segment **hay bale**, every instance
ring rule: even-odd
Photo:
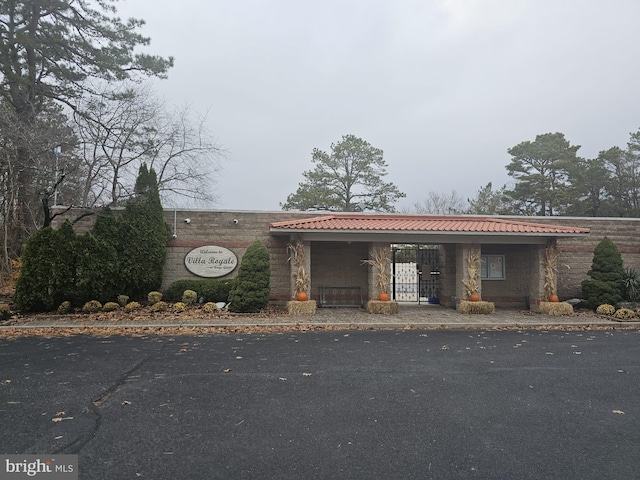
[[[373,314],[381,314],[388,315],[397,314],[399,311],[399,307],[397,301],[389,301],[371,300],[367,302],[366,309],[368,313]]]
[[[495,306],[493,302],[481,301],[474,302],[466,300],[461,300],[458,305],[458,311],[465,314],[492,314],[495,310]]]
[[[541,301],[539,307],[539,313],[547,315],[556,316],[569,315],[573,314],[573,306],[566,302],[547,302]]]
[[[316,309],[317,305],[315,300],[311,300],[303,301],[292,300],[287,302],[287,313],[290,315],[312,315],[316,313]]]

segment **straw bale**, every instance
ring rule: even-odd
[[[571,315],[573,312],[573,306],[566,302],[547,302],[541,301],[539,307],[539,313],[547,315],[558,316],[567,315]]]
[[[312,315],[316,313],[316,301],[312,300],[302,301],[293,300],[287,302],[287,310],[288,314],[293,315]]]
[[[371,314],[383,314],[388,315],[397,314],[399,311],[399,307],[397,301],[390,301],[368,300],[366,307],[367,312]]]
[[[492,314],[495,310],[495,306],[493,302],[481,301],[474,302],[465,300],[461,300],[458,305],[458,311],[465,314]]]

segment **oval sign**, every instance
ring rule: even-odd
[[[192,273],[199,276],[211,278],[224,276],[232,272],[236,267],[238,263],[237,256],[231,251],[226,248],[218,246],[209,245],[196,248],[190,251],[185,257],[184,262],[187,269]]]

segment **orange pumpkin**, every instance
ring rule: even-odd
[[[389,301],[390,299],[388,293],[380,293],[378,298],[379,298],[380,301]]]
[[[557,295],[553,294],[549,296],[549,301],[552,302],[559,302],[559,297]]]
[[[296,297],[297,300],[300,301],[307,301],[308,299],[307,293],[303,291],[299,292],[297,292]]]
[[[480,298],[479,294],[475,293],[472,293],[469,297],[470,301],[475,302],[479,301],[480,299]]]

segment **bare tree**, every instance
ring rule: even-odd
[[[459,195],[455,191],[451,191],[449,194],[431,191],[423,202],[418,202],[414,203],[414,212],[420,214],[434,214],[443,215],[464,213],[467,208],[467,202]]]
[[[198,117],[189,106],[170,111],[164,102],[155,97],[149,88],[138,88],[123,84],[117,91],[103,92],[100,96],[89,98],[77,107],[75,117],[78,134],[82,142],[82,153],[86,175],[82,191],[82,205],[115,204],[127,198],[132,192],[138,167],[144,162],[157,172],[160,191],[165,201],[174,200],[176,196],[207,202],[215,200],[212,181],[219,166],[220,149],[212,139],[206,127],[206,117]]]

